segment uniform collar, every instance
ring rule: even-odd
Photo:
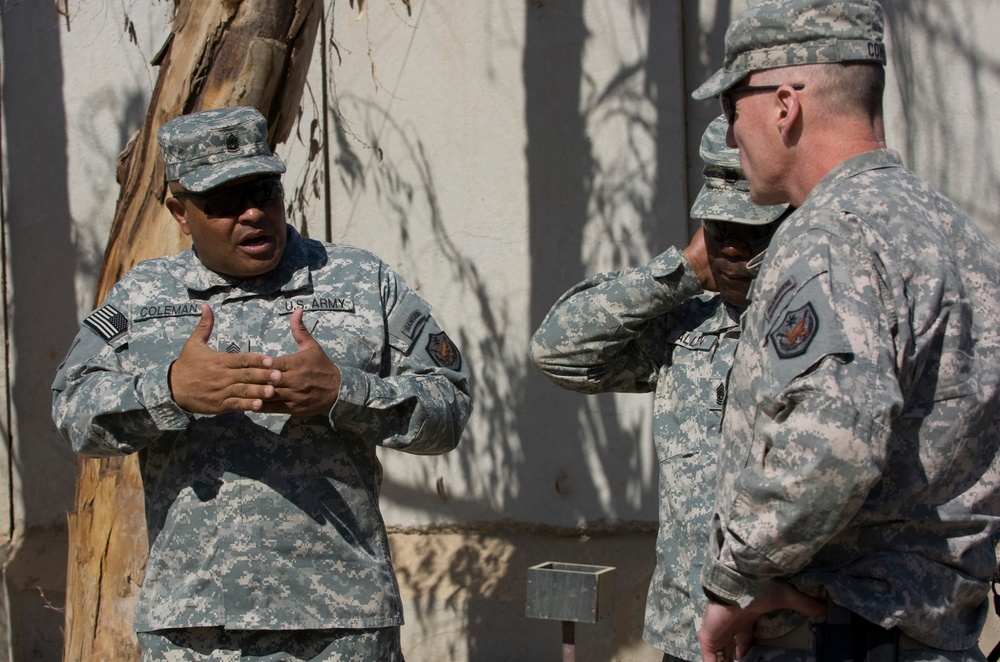
[[[902,159],[897,151],[886,148],[882,148],[865,152],[845,160],[823,177],[810,193],[806,200],[823,194],[848,179],[868,171],[886,168],[903,168]]]
[[[178,278],[190,291],[205,292],[217,288],[229,288],[235,293],[246,294],[266,294],[278,291],[292,292],[308,287],[311,282],[311,273],[309,257],[305,241],[291,225],[287,226],[288,240],[280,262],[274,270],[264,275],[246,279],[240,279],[223,275],[209,269],[201,261],[193,249],[189,249],[180,255],[179,273]]]

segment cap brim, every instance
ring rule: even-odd
[[[198,168],[187,173],[178,180],[185,190],[193,192],[205,192],[238,178],[255,175],[282,174],[287,170],[281,159],[273,155],[259,155],[230,160],[226,162],[208,165]]]
[[[693,219],[706,219],[738,223],[748,225],[765,225],[778,219],[787,209],[789,205],[780,205],[762,206],[754,204],[751,200],[748,193],[730,188],[711,188],[703,186],[692,206],[690,214]]]
[[[692,93],[692,97],[696,100],[705,100],[719,96],[724,92],[735,85],[748,75],[749,71],[745,70],[737,70],[727,71],[724,69],[719,69],[716,73]]]

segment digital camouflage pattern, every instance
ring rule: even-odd
[[[251,659],[256,662],[403,662],[399,628],[350,631],[346,630],[241,632],[221,631],[217,628],[196,628],[194,629],[138,634],[143,662],[240,662]]]
[[[882,149],[852,157],[826,175],[805,201],[777,230],[750,293],[753,301],[744,318],[723,419],[719,495],[702,582],[713,593],[746,606],[766,579],[784,578],[808,594],[824,596],[884,628],[897,627],[926,646],[956,651],[975,647],[986,615],[989,580],[997,567],[992,541],[1000,509],[998,389],[1000,382],[1000,252],[962,211],[903,168],[897,153]],[[765,617],[757,622],[757,638],[774,638],[798,624],[788,611],[781,618]]]
[[[718,295],[704,292],[696,275],[679,250],[671,248],[642,267],[593,276],[569,290],[555,303],[530,341],[532,362],[553,384],[582,393],[621,392],[654,392],[653,431],[659,469],[659,526],[656,544],[656,563],[647,598],[643,639],[668,654],[686,660],[701,660],[697,631],[707,603],[699,582],[709,519],[713,511],[716,462],[726,378],[740,332],[737,312]],[[725,130],[716,119],[705,131],[701,146],[705,180],[691,217],[756,224],[762,216],[774,221],[786,206],[753,209],[736,151],[725,147]],[[749,219],[737,218],[742,210]]]
[[[739,332],[738,322],[718,295],[703,294],[699,281],[679,251],[672,248],[642,267],[591,277],[571,289],[556,302],[530,341],[531,359],[547,378],[561,387],[584,393],[619,392],[654,392],[653,429],[659,469],[659,527],[656,544],[656,565],[648,591],[643,639],[659,649],[686,660],[700,660],[697,631],[706,602],[699,581],[707,524],[713,509],[716,460],[724,386]]]
[[[690,217],[697,219],[708,219],[752,225],[765,225],[778,219],[787,209],[787,205],[760,206],[753,203],[749,197],[749,186],[739,160],[739,151],[726,146],[726,136],[729,126],[725,116],[720,116],[711,122],[702,135],[699,151],[703,164],[703,185],[691,208]]]
[[[439,367],[428,353],[431,337],[442,333],[426,304],[389,267],[367,251],[305,239],[289,227],[289,242],[279,265],[271,274],[239,281],[208,271],[192,251],[139,263],[114,288],[79,333],[54,382],[53,419],[76,452],[93,457],[138,452],[145,491],[150,554],[136,617],[137,631],[214,626],[237,630],[364,628],[398,626],[402,621],[401,604],[378,502],[382,471],[375,452],[378,446],[419,454],[440,454],[455,448],[472,409],[466,361],[453,361],[454,369]],[[168,369],[199,320],[201,302],[209,303],[215,314],[213,341],[217,350],[287,355],[297,351],[288,320],[295,308],[303,308],[305,326],[342,372],[341,391],[328,417],[293,418],[286,415],[239,412],[213,416],[189,415],[173,402],[168,385]]]
[[[279,158],[273,155],[267,142],[268,134],[266,118],[255,108],[242,106],[203,111],[177,117],[165,123],[158,129],[157,136],[165,164],[166,181],[179,181],[183,188],[192,192],[204,192],[234,179],[251,175],[282,174],[286,168]]]
[[[762,0],[745,9],[728,28],[725,37],[724,66],[692,94],[693,98],[703,100],[719,96],[754,71],[804,64],[850,62],[887,63],[884,43],[884,15],[881,5],[876,0]]]

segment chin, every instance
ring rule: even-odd
[[[788,198],[779,192],[769,191],[764,191],[754,188],[751,184],[750,197],[751,201],[756,205],[765,206],[784,204],[788,202]]]

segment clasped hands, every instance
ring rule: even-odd
[[[186,411],[201,414],[216,414],[234,411],[251,411],[265,413],[278,413],[304,417],[328,414],[338,396],[341,380],[340,370],[306,329],[302,321],[303,309],[294,310],[290,319],[290,331],[298,350],[293,354],[276,357],[250,352],[233,354],[214,350],[208,345],[214,326],[214,314],[209,304],[202,304],[202,318],[172,364],[169,375],[170,390],[176,404]]]
[[[826,612],[826,602],[800,592],[790,584],[781,580],[770,580],[763,583],[761,593],[745,607],[710,602],[704,614],[698,636],[703,662],[731,662],[745,657],[753,643],[753,625],[760,616],[779,609],[791,609],[811,618],[823,618]]]

